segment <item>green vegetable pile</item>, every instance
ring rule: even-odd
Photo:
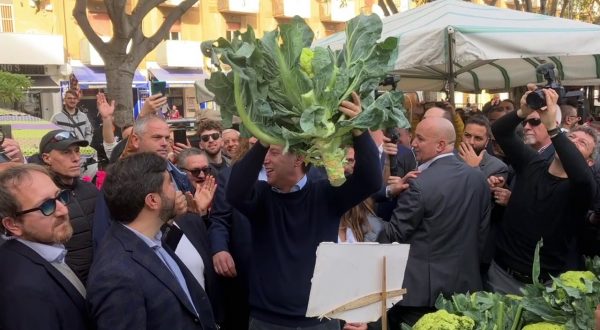
[[[436,302],[437,313],[443,311],[459,316],[464,316],[473,320],[475,325],[472,329],[477,330],[591,330],[595,327],[594,313],[596,307],[600,302],[600,281],[598,277],[600,269],[600,257],[595,257],[587,260],[586,265],[589,271],[568,271],[556,278],[552,278],[552,286],[545,286],[539,282],[540,269],[539,250],[542,245],[541,240],[536,247],[532,272],[534,283],[525,286],[522,290],[523,297],[486,292],[477,292],[470,294],[455,294],[449,300],[440,295]],[[437,329],[461,330],[465,327],[449,327],[439,322],[440,326],[419,329]],[[422,319],[431,319],[431,314],[426,314]],[[409,326],[403,324],[403,330],[410,330]],[[412,330],[418,330],[419,321]]]
[[[439,310],[435,312],[427,314],[417,321],[412,329],[415,330],[471,330],[474,328],[475,322],[467,316],[460,316],[453,314],[451,314],[444,310]]]
[[[222,38],[202,43],[203,53],[218,65],[218,71],[211,74],[205,85],[215,96],[215,101],[220,107],[224,126],[230,126],[234,114],[243,120],[240,129],[243,137],[255,136],[264,143],[282,145],[288,150],[305,157],[305,161],[318,166],[324,166],[333,185],[341,185],[344,181],[343,165],[345,157],[345,147],[351,145],[351,130],[356,129],[378,129],[392,127],[410,127],[402,110],[402,94],[398,92],[387,92],[375,99],[374,92],[392,68],[397,56],[397,38],[389,38],[379,43],[383,24],[377,15],[361,15],[349,21],[346,28],[347,42],[342,51],[335,52],[328,48],[309,49],[315,35],[308,25],[299,17],[294,17],[289,24],[282,24],[275,30],[265,33],[262,39],[257,39],[251,26],[244,32],[237,31],[231,41]],[[338,109],[341,102],[348,99],[354,90],[361,96],[362,112],[353,119],[346,118]]]

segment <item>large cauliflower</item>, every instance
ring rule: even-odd
[[[540,322],[542,323],[529,324],[522,328],[522,330],[564,330],[566,329],[564,325],[561,325],[552,323],[544,322]]]
[[[583,279],[594,280],[598,280],[595,274],[589,271],[568,271],[563,273],[559,277],[563,284],[567,286],[579,289],[582,292],[587,293],[587,289]]]
[[[466,316],[460,316],[448,313],[446,310],[439,310],[434,313],[426,314],[416,322],[412,329],[415,330],[470,330],[474,329],[475,323],[472,319]]]

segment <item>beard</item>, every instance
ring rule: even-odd
[[[165,194],[161,194],[161,200],[163,200],[164,201],[161,209],[159,213],[159,218],[165,223],[172,219],[176,216],[175,207],[175,197],[171,198],[170,198]]]

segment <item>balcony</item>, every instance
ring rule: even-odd
[[[311,17],[311,0],[273,0],[273,14],[275,18],[291,18],[297,15],[301,17],[306,19]]]
[[[184,0],[167,0],[158,5],[161,7],[172,8],[177,6],[181,4]],[[196,8],[199,7],[199,2],[201,1],[197,1],[192,7],[192,8]]]
[[[259,11],[259,0],[218,0],[218,8],[219,12],[224,13],[249,14],[257,14]],[[178,0],[170,0],[173,1],[180,1]]]
[[[64,44],[63,36],[55,35],[30,34],[12,33],[0,33],[0,45],[2,45],[3,52],[0,52],[0,64],[42,65],[61,65],[65,63]]]
[[[91,43],[86,39],[82,39],[80,42],[80,60],[82,64],[93,66],[103,66],[104,64],[103,60],[97,51]]]
[[[325,22],[338,23],[346,22],[356,16],[356,0],[347,0],[345,6],[342,6],[342,0],[329,0],[320,3],[319,8],[321,21]]]
[[[157,62],[160,66],[169,67],[176,67],[199,68],[203,67],[203,54],[201,53],[200,42],[192,41],[171,40],[167,40],[157,46],[156,50]]]

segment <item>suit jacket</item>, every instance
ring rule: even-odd
[[[485,179],[480,171],[470,167],[452,155],[435,161],[414,180],[410,184],[409,189],[401,193],[390,223],[386,223],[382,237],[379,241],[386,242],[394,241],[411,244],[403,286],[408,290],[401,304],[405,306],[434,306],[435,300],[441,292],[445,295],[481,290],[482,284],[479,269],[480,254],[488,232],[490,207],[490,192]]]
[[[163,247],[177,263],[183,274],[198,315],[194,311],[184,291],[166,266],[150,247],[132,232],[119,223],[114,223],[105,235],[90,271],[87,297],[91,310],[91,314],[98,329],[156,329],[216,329],[211,307],[207,295],[192,275],[170,248],[165,245]]]
[[[77,330],[91,328],[85,301],[74,286],[55,268],[32,249],[16,240],[9,240],[0,247],[0,329],[8,329],[12,330],[47,329]]]
[[[503,161],[496,157],[490,154],[486,151],[483,155],[482,159],[478,167],[483,174],[485,178],[492,176],[497,176],[502,177],[506,180],[508,176],[508,167]],[[459,160],[463,161],[459,154],[458,150],[455,149],[454,153]]]

